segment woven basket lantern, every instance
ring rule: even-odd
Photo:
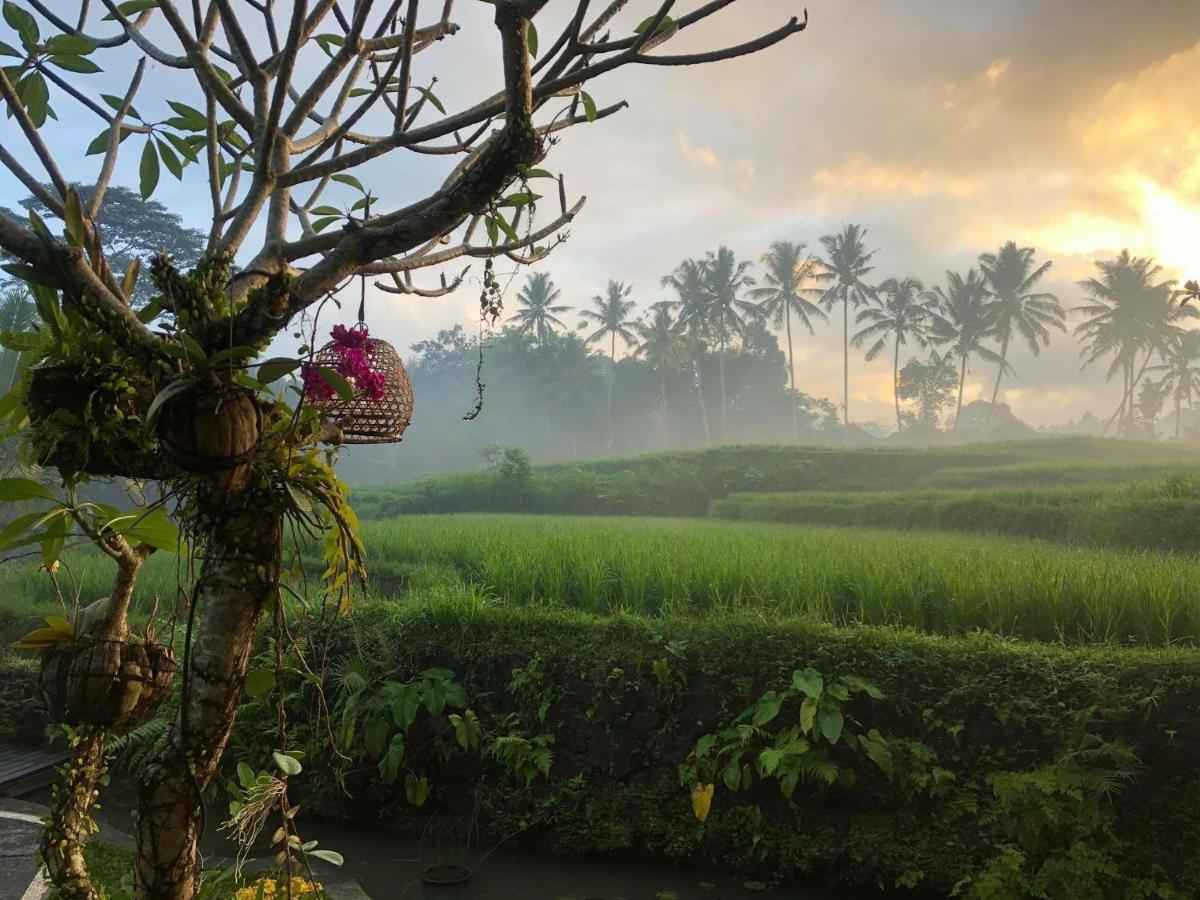
[[[363,345],[370,369],[384,377],[382,396],[376,397],[361,389],[356,389],[355,396],[350,401],[332,400],[311,400],[325,415],[342,429],[344,443],[357,444],[399,443],[411,419],[413,408],[413,396],[411,382],[398,354],[389,342],[368,337]],[[313,360],[315,365],[336,369],[342,358],[342,346],[335,340],[319,349]]]

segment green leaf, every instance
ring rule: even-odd
[[[594,99],[585,91],[580,91],[580,97],[584,110],[587,121],[594,122],[597,117],[597,108]]]
[[[66,516],[58,516],[50,522],[46,530],[46,536],[41,543],[42,556],[44,565],[48,568],[52,568],[59,558],[63,549],[69,530],[69,522]]]
[[[160,174],[159,161],[155,148],[155,142],[147,140],[142,153],[140,164],[140,193],[143,200],[148,199],[153,193],[158,183]]]
[[[5,56],[10,56],[20,58],[24,58],[24,54],[20,52],[7,43],[0,42],[0,55]]]
[[[86,236],[86,232],[83,217],[82,206],[77,192],[73,187],[69,187],[67,193],[64,209],[65,220],[64,218],[65,231],[70,245],[76,247],[82,247]]]
[[[46,81],[40,73],[32,72],[20,81],[16,87],[17,92],[21,98],[33,124],[40,128],[44,125],[49,112],[49,91]]]
[[[256,355],[258,351],[253,347],[244,345],[225,348],[213,354],[208,361],[211,366],[216,366],[222,363],[233,360],[251,358]]]
[[[767,724],[777,717],[782,707],[783,697],[774,691],[768,691],[751,707],[754,711],[750,722],[755,726]]]
[[[722,771],[722,780],[731,791],[738,791],[740,787],[742,775],[740,766],[737,761],[733,761]]]
[[[207,355],[200,344],[192,337],[185,333],[179,333],[178,337],[185,350],[188,357],[194,362],[200,365],[207,365],[209,361]]]
[[[497,216],[489,216],[485,218],[485,228],[489,239],[489,243],[494,246],[498,243],[499,233],[498,227],[496,222]]]
[[[37,22],[32,15],[9,0],[5,0],[3,7],[3,18],[18,34],[25,49],[31,52],[37,47],[40,37],[40,32]]]
[[[332,57],[334,53],[332,48],[344,46],[345,40],[344,36],[331,33],[314,36],[314,39],[325,53]]]
[[[242,761],[237,764],[237,770],[238,780],[242,787],[248,789],[254,785],[256,778],[255,772],[246,762]]]
[[[67,34],[60,34],[52,37],[45,43],[44,48],[48,54],[61,54],[77,56],[85,56],[97,49],[98,45],[95,41],[83,35]]]
[[[117,8],[121,14],[128,17],[147,10],[156,8],[158,5],[158,0],[128,0],[126,2],[119,4]],[[111,12],[103,17],[102,21],[112,21],[117,19]]]
[[[168,101],[168,105],[177,113],[178,119],[172,119],[172,125],[182,130],[195,132],[206,131],[208,124],[208,120],[204,113],[186,104],[176,101]]]
[[[183,164],[172,148],[162,140],[158,140],[157,145],[158,153],[163,163],[171,173],[175,176],[177,180],[182,180],[183,170]]]
[[[526,180],[530,180],[538,178],[549,178],[553,179],[556,177],[550,172],[540,168],[530,168],[523,165],[518,165],[518,171],[521,177]]]
[[[822,708],[818,714],[817,720],[818,730],[831,743],[836,743],[841,735],[844,724],[844,718],[840,708],[827,706]]]
[[[140,270],[140,258],[134,257],[131,261],[122,278],[121,287],[123,293],[126,299],[132,297]]]
[[[311,216],[328,216],[341,217],[343,214],[342,210],[329,205],[322,205],[308,211]]]
[[[88,145],[85,155],[98,155],[107,151],[110,129],[105,129],[97,135],[95,139]],[[123,143],[133,132],[122,127],[120,135],[119,143]]]
[[[432,105],[441,113],[444,115],[446,114],[446,109],[439,99],[433,93],[430,89],[418,86],[414,88]]]
[[[332,368],[318,365],[316,371],[320,378],[335,391],[341,401],[346,402],[353,400],[355,391],[353,385],[344,377]]]
[[[381,717],[371,717],[367,722],[363,731],[363,745],[367,752],[374,758],[382,758],[387,750],[387,740],[390,729],[387,720]]]
[[[340,217],[340,215],[336,217],[329,217],[321,218],[311,223],[314,232],[320,233],[332,224],[338,221]]]
[[[365,189],[359,179],[354,176],[347,173],[338,173],[331,176],[332,180],[352,187],[363,193],[366,193]]]
[[[247,696],[254,697],[269,692],[275,685],[275,673],[270,667],[263,667],[254,670],[247,674],[244,683],[244,690]]]
[[[54,290],[61,288],[61,283],[55,275],[43,269],[19,263],[11,263],[0,266],[5,271],[30,285],[39,285]]]
[[[85,74],[94,74],[102,71],[101,67],[86,57],[74,55],[59,54],[50,56],[48,61],[55,66],[68,71]]]
[[[277,751],[273,751],[272,756],[273,760],[280,771],[289,776],[299,775],[302,770],[302,767],[299,761],[293,756],[281,753]]]
[[[811,732],[815,723],[818,706],[818,701],[812,697],[805,697],[800,709],[800,726],[803,734],[807,735]]]
[[[335,866],[342,866],[344,861],[343,855],[335,851],[327,849],[316,849],[308,852],[308,855],[317,858]]]
[[[824,690],[824,683],[822,675],[814,669],[808,668],[802,671],[798,670],[793,672],[792,681],[792,689],[803,692],[807,697],[819,698]]]
[[[497,215],[495,217],[497,227],[504,233],[508,240],[515,243],[520,241],[520,237],[510,223],[502,216]]]
[[[33,526],[46,514],[43,510],[19,517],[8,524],[0,531],[0,550],[6,549],[13,543],[24,536],[29,529]]]
[[[636,34],[640,35],[647,31],[655,21],[656,16],[652,16],[645,19],[634,28]],[[674,20],[669,16],[664,16],[662,20],[655,30],[655,34],[659,34],[673,26]]]
[[[159,391],[152,400],[145,415],[145,421],[148,426],[153,425],[164,405],[173,398],[187,392],[195,386],[195,380],[190,378],[182,378],[170,382]]]
[[[118,528],[131,543],[144,543],[159,550],[175,553],[179,548],[180,534],[178,527],[160,506],[147,513],[139,512],[132,516],[123,528]]]
[[[533,21],[528,21],[527,41],[528,51],[531,57],[537,58],[539,44],[538,33],[535,25]]]
[[[269,384],[289,374],[301,365],[301,360],[292,358],[276,357],[264,361],[257,370],[257,380],[264,384]]]
[[[33,480],[24,478],[2,478],[0,482],[0,501],[17,502],[38,499],[56,500],[55,494],[49,487]]]
[[[35,350],[43,344],[41,333],[35,332],[22,332],[16,333],[5,331],[0,333],[0,347],[17,352],[25,352]],[[10,393],[7,397],[15,396]]]
[[[303,512],[311,512],[314,507],[313,502],[307,493],[293,484],[289,482],[286,485],[287,490],[295,506]]]
[[[508,207],[519,208],[534,202],[542,197],[542,195],[526,192],[518,192],[502,199],[497,205],[501,207]]]

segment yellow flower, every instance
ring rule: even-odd
[[[271,877],[267,877],[240,888],[235,894],[235,900],[258,900],[260,887],[262,900],[284,900],[288,897],[287,885]],[[315,882],[311,882],[298,876],[293,876],[290,881],[291,894],[292,900],[315,900],[321,896],[322,884]]]
[[[715,786],[711,783],[704,785],[698,783],[693,786],[691,795],[693,811],[696,817],[701,823],[705,822],[708,816]]]

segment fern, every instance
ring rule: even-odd
[[[160,741],[166,736],[170,723],[170,717],[158,717],[150,720],[120,736],[109,740],[109,750],[116,755],[118,763],[124,768],[135,769],[143,765],[153,754]]]

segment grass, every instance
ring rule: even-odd
[[[1200,456],[1193,447],[1079,438],[1063,438],[919,449],[887,447],[849,450],[787,446],[737,446],[535,467],[531,478],[518,482],[484,471],[454,473],[386,487],[361,487],[355,490],[355,505],[363,518],[383,518],[408,513],[519,512],[574,514],[704,516],[711,501],[735,492],[824,491],[877,491],[901,488],[1082,484],[1113,484],[1198,470]]]
[[[1190,553],[1200,552],[1200,478],[1180,475],[1155,481],[1125,485],[1062,485],[1047,487],[848,492],[735,493],[713,502],[709,515],[726,519],[894,528],[1006,533],[1067,543]]]
[[[1141,553],[1065,548],[1025,539],[666,519],[460,515],[404,518],[368,525],[366,536],[376,592],[384,595],[404,590],[416,577],[428,584],[441,574],[443,591],[467,590],[497,598],[499,602],[567,607],[604,615],[630,613],[645,616],[699,616],[735,612],[776,620],[805,617],[834,624],[905,625],[932,634],[961,634],[978,630],[1042,641],[1160,645],[1200,643],[1200,562]]]

